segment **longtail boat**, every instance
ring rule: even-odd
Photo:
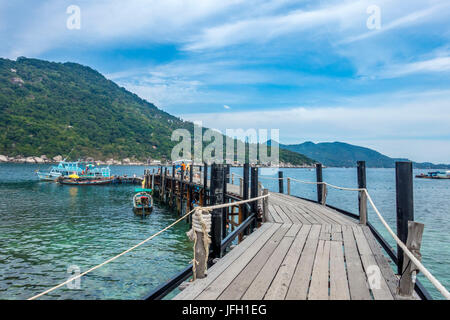
[[[77,177],[70,176],[66,178],[62,177],[61,177],[57,179],[57,182],[64,185],[82,186],[93,185],[104,185],[113,183],[114,179],[113,177],[97,179],[76,178]]]
[[[135,214],[140,215],[148,215],[152,212],[153,208],[153,206],[152,189],[140,188],[136,188],[135,191],[136,193],[133,198],[133,210]]]

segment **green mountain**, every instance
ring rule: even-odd
[[[20,57],[15,61],[0,58],[0,154],[11,156],[39,156],[44,154],[50,157],[60,154],[64,155],[73,149],[72,158],[92,156],[97,159],[115,158],[120,159],[133,157],[139,160],[150,158],[159,159],[163,158],[170,159],[171,150],[176,143],[170,140],[173,129],[184,128],[193,133],[193,123],[181,120],[159,109],[153,104],[124,89],[89,67],[74,63],[58,63]],[[280,150],[280,160],[297,165],[314,162],[309,158],[287,150]]]
[[[382,168],[394,168],[396,161],[408,161],[408,159],[391,158],[376,151],[371,149],[341,142],[326,142],[322,143],[304,142],[306,143],[288,145],[280,144],[280,148],[282,148],[303,154],[318,161],[327,166],[334,167],[352,167],[356,166],[356,161],[361,160],[366,161],[366,165],[369,167]],[[438,168],[449,168],[450,165],[426,163],[418,163],[414,162],[414,167],[417,168],[429,169]]]

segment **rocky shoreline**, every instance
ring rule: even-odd
[[[19,156],[11,157],[3,155],[0,155],[0,163],[14,163],[37,164],[54,164],[58,163],[63,160],[63,157],[60,155],[50,158],[45,155],[37,156],[27,156],[29,157]],[[162,165],[161,161],[157,160],[152,160],[147,162],[139,161],[135,159],[125,158],[121,160],[117,160],[112,158],[105,161],[101,160],[96,160],[90,157],[88,157],[82,161],[92,162],[98,165],[121,165],[148,166],[158,166]],[[279,168],[314,168],[314,165],[293,165],[289,163],[285,163],[281,162],[279,165]],[[237,164],[232,167],[241,167],[242,165]],[[169,162],[165,165],[169,165],[172,163]]]
[[[37,156],[30,156],[26,157],[22,156],[9,157],[11,156],[0,155],[0,163],[15,163],[38,164],[53,164],[58,163],[63,160],[63,157],[60,155],[50,158],[45,155]],[[112,158],[105,161],[100,160],[96,160],[92,158],[86,158],[85,161],[89,162],[93,162],[99,165],[152,165],[159,165],[162,163],[159,161],[143,162],[128,158],[120,160],[112,159]]]

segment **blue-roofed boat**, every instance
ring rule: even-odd
[[[71,175],[75,175],[81,178],[86,179],[93,179],[110,178],[111,176],[110,167],[95,167],[94,163],[88,162],[78,161],[72,162],[68,162],[64,160],[59,163],[58,166],[52,166],[49,171],[37,171],[37,174],[40,180],[47,181],[55,181],[60,178],[65,178]]]
[[[152,189],[138,188],[136,188],[135,191],[136,193],[133,198],[133,210],[135,214],[140,215],[148,215],[152,212],[153,208],[153,206]]]

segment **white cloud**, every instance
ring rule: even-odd
[[[363,1],[347,1],[338,5],[324,6],[320,8],[312,10],[294,10],[284,14],[274,15],[268,15],[260,17],[243,19],[207,28],[199,35],[194,35],[185,47],[186,50],[200,50],[221,47],[250,42],[261,43],[281,36],[286,34],[306,31],[321,26],[338,23],[345,24],[347,19],[356,15],[363,10],[365,6]]]
[[[437,72],[450,72],[450,57],[436,57],[431,59],[409,63],[389,66],[384,70],[380,71],[381,77],[389,78],[393,78],[412,74],[416,73]]]
[[[412,25],[418,23],[435,16],[441,10],[445,10],[449,5],[449,3],[441,3],[428,8],[422,8],[419,10],[399,17],[382,25],[381,29],[375,30],[371,30],[356,36],[351,36],[339,42],[340,44],[349,43],[366,39],[393,30],[393,29]]]
[[[225,110],[226,109],[230,109],[230,106],[226,105],[224,105]]]
[[[371,96],[355,99],[352,104],[345,106],[327,106],[311,108],[305,107],[297,107],[280,110],[264,110],[240,112],[212,113],[195,113],[182,115],[182,119],[202,121],[205,127],[214,127],[225,131],[225,129],[272,128],[280,129],[280,142],[295,143],[308,140],[315,141],[378,141],[379,151],[383,152],[395,150],[394,146],[397,140],[399,150],[405,150],[400,141],[411,141],[407,144],[412,160],[431,160],[450,163],[450,151],[446,149],[425,149],[425,144],[421,144],[422,148],[416,148],[414,140],[431,141],[435,144],[439,144],[443,137],[450,137],[450,115],[448,111],[450,107],[450,91],[434,91],[436,92],[413,93],[402,92],[396,95],[383,95],[376,98],[384,102],[377,101]],[[399,152],[389,154],[398,157],[403,157]],[[391,147],[384,150],[382,141]]]

